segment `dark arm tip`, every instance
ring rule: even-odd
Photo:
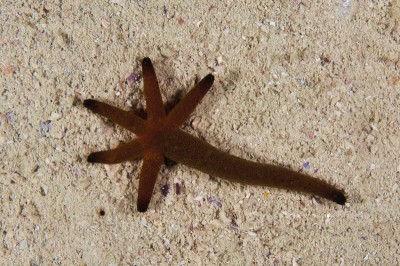
[[[147,198],[140,195],[138,195],[137,202],[137,208],[138,212],[142,212],[142,213],[147,211],[150,201],[150,199],[147,199]]]
[[[199,82],[198,87],[201,90],[206,92],[207,91],[210,89],[214,81],[214,76],[211,74],[209,74],[206,76]]]
[[[333,195],[333,201],[337,203],[337,204],[344,205],[345,205],[346,201],[346,198],[344,194],[342,193],[344,192],[339,192]]]
[[[209,89],[209,87],[211,87],[214,81],[214,76],[212,74],[208,74],[208,75],[204,77],[201,81],[201,83],[205,84],[206,86],[203,87]]]
[[[143,66],[152,65],[151,59],[149,57],[145,57],[144,59],[143,57],[142,64]]]
[[[204,79],[208,81],[209,82],[213,83],[214,81],[214,75],[212,74],[208,74]]]
[[[139,204],[138,202],[137,209],[138,211],[143,213],[147,211],[148,207],[148,205],[143,204]]]
[[[87,99],[86,101],[85,99],[83,103],[84,107],[85,107],[89,109],[91,109],[95,106],[96,102],[95,100],[91,99]]]
[[[87,159],[88,162],[91,163],[95,163],[96,162],[95,158],[95,154],[93,153],[89,155]]]

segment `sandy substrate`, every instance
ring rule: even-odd
[[[0,251],[1,265],[334,265],[398,265],[400,260],[399,205],[400,151],[400,5],[399,1],[249,1],[208,1],[138,1],[110,0],[92,4],[80,4],[76,1],[30,1],[26,2],[2,1],[0,8],[0,157]],[[344,207],[313,196],[274,189],[233,184],[177,164],[164,166],[159,175],[149,211],[143,214],[136,211],[138,179],[141,161],[109,166],[88,164],[85,157],[93,151],[111,148],[133,137],[127,131],[88,111],[81,105],[84,99],[95,98],[128,110],[145,108],[140,63],[144,56],[152,57],[165,102],[171,102],[185,94],[199,78],[211,72],[217,77],[213,88],[184,127],[186,131],[234,155],[261,162],[272,162],[306,172],[344,188],[349,201]]]

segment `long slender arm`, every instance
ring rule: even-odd
[[[132,112],[122,110],[118,108],[102,102],[92,99],[88,99],[83,102],[84,106],[89,109],[93,112],[101,115],[109,119],[113,122],[131,131],[136,134],[139,134],[143,132],[145,127],[145,120],[137,116]]]
[[[153,193],[154,187],[159,171],[164,159],[164,157],[161,151],[154,150],[152,151],[146,151],[144,155],[144,159],[140,175],[138,196],[137,203],[137,208],[139,212],[145,212],[147,209],[151,199]]]
[[[212,85],[214,80],[214,75],[210,74],[205,77],[189,91],[177,105],[170,112],[167,117],[167,123],[170,128],[176,128],[182,125],[188,118],[205,95],[210,89]]]
[[[143,157],[143,149],[141,144],[137,138],[129,143],[123,144],[114,149],[103,151],[91,153],[88,157],[88,162],[94,163],[98,163],[113,164],[124,162],[130,160],[134,160]]]
[[[157,79],[152,63],[150,59],[146,57],[142,61],[142,66],[144,85],[144,92],[146,103],[146,108],[148,116],[148,120],[158,120],[164,118],[166,115],[163,105],[162,99]]]
[[[343,191],[337,188],[323,180],[319,179],[282,167],[270,164],[262,164],[245,160],[221,151],[210,145],[178,129],[175,134],[170,134],[166,142],[165,151],[166,157],[211,175],[231,181],[247,184],[273,187],[317,195],[335,202],[343,206],[346,201]]]

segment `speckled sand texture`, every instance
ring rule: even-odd
[[[0,157],[0,265],[400,265],[400,187],[400,4],[399,0],[273,1],[138,1],[112,0],[81,4],[77,1],[5,1],[0,3]],[[311,196],[273,189],[232,184],[177,164],[168,164],[160,173],[148,213],[136,212],[138,177],[141,161],[109,166],[88,164],[85,157],[93,151],[111,148],[134,137],[126,131],[84,108],[81,102],[87,98],[95,98],[126,109],[141,109],[145,108],[140,63],[143,56],[149,56],[154,63],[165,102],[174,102],[187,92],[199,78],[211,72],[217,77],[214,86],[185,126],[185,130],[230,153],[260,162],[272,162],[310,173],[345,189],[349,199],[345,207]]]

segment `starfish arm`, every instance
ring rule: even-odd
[[[134,160],[143,157],[143,149],[141,144],[137,138],[129,143],[123,144],[114,149],[103,151],[91,153],[88,157],[88,162],[95,163],[99,163],[112,164],[121,163],[130,160]]]
[[[166,157],[208,174],[232,181],[247,184],[273,187],[317,195],[342,205],[347,201],[343,191],[324,181],[286,168],[270,164],[262,164],[245,160],[221,151],[210,145],[178,129],[177,133],[169,136],[166,142],[165,151]]]
[[[159,151],[154,151],[152,152],[145,152],[144,157],[143,163],[140,175],[138,195],[137,204],[137,208],[139,212],[145,212],[148,208],[153,192],[158,173],[163,162],[164,158],[163,154]]]
[[[145,120],[137,116],[132,112],[122,110],[118,108],[102,102],[92,99],[88,99],[83,102],[84,106],[89,109],[93,112],[101,115],[109,119],[113,122],[136,134],[139,134],[143,132],[145,127]]]
[[[214,75],[210,74],[205,77],[192,89],[183,98],[170,112],[167,117],[167,125],[171,128],[176,128],[182,125],[187,119],[205,95],[210,89],[212,85],[214,80]]]
[[[166,115],[163,105],[162,99],[157,79],[152,63],[150,59],[146,57],[142,61],[142,66],[144,85],[144,92],[146,103],[146,108],[149,120],[158,120],[164,118]]]

